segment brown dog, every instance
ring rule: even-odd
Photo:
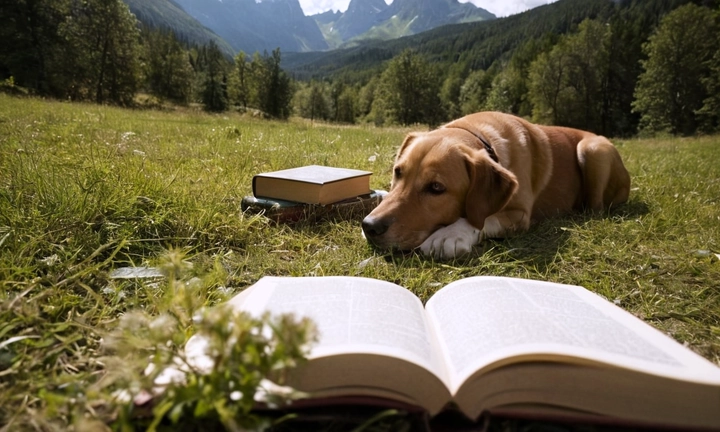
[[[382,249],[410,250],[419,247],[423,254],[442,259],[449,259],[469,252],[473,246],[486,238],[502,237],[511,232],[527,230],[532,221],[575,210],[588,209],[598,211],[626,202],[629,193],[630,178],[616,149],[606,138],[587,132],[570,128],[535,125],[521,118],[497,112],[481,112],[461,118],[430,132],[409,134],[397,153],[391,187],[387,196],[362,222],[363,233],[369,242]]]

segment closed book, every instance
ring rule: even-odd
[[[317,204],[308,204],[291,201],[266,198],[260,198],[252,196],[245,196],[241,202],[241,210],[247,214],[262,214],[274,222],[283,223],[291,223],[303,221],[314,221],[330,219],[361,219],[372,211],[379,203],[387,192],[382,190],[375,190],[368,193],[325,205]]]
[[[372,172],[359,170],[316,165],[301,167],[259,174],[253,177],[252,188],[254,197],[292,201],[309,204],[328,204],[370,193],[369,179]]]

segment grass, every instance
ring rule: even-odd
[[[583,285],[649,322],[716,364],[720,364],[720,219],[720,136],[615,141],[634,180],[629,203],[602,216],[578,215],[545,221],[521,236],[483,243],[470,256],[441,264],[412,255],[401,257],[376,254],[359,236],[359,221],[340,221],[290,226],[274,225],[261,217],[240,214],[241,197],[251,194],[251,176],[256,173],[307,164],[326,164],[374,171],[371,187],[387,190],[394,153],[407,130],[325,125],[300,121],[274,122],[230,114],[214,115],[190,111],[132,111],[100,106],[14,98],[0,94],[0,430],[62,430],[73,419],[55,406],[58,398],[75,397],[106,372],[102,340],[119,325],[121,315],[140,309],[152,317],[162,312],[163,293],[154,284],[108,278],[111,270],[124,266],[157,265],[169,251],[180,251],[192,265],[191,276],[203,277],[200,302],[212,306],[267,275],[356,275],[388,280],[407,287],[425,301],[446,282],[473,275],[508,275]]]

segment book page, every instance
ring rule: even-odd
[[[373,173],[367,171],[345,168],[316,165],[309,165],[300,167],[287,169],[273,172],[257,174],[258,177],[276,178],[309,183],[322,184],[334,182],[357,177],[369,176]]]
[[[442,289],[429,300],[426,306],[429,318],[441,342],[451,378],[451,391],[454,392],[467,377],[477,370],[490,365],[499,366],[513,357],[519,360],[551,360],[569,356],[585,359],[587,363],[600,362],[672,377],[679,376],[693,380],[715,379],[720,384],[720,369],[632,315],[581,287],[520,279],[492,277],[474,277],[455,282]]]
[[[318,326],[320,341],[313,349],[309,357],[313,358],[348,353],[362,353],[395,356],[414,363],[430,371],[447,385],[445,368],[437,351],[437,344],[426,322],[423,306],[419,299],[406,289],[391,283],[367,278],[351,277],[265,277],[231,302],[235,307],[257,315],[267,310],[274,314],[290,313],[311,318]]]

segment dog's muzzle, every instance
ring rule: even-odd
[[[362,220],[362,230],[365,237],[369,242],[377,246],[382,246],[383,242],[380,238],[386,233],[393,222],[390,218],[379,218],[369,215]]]

